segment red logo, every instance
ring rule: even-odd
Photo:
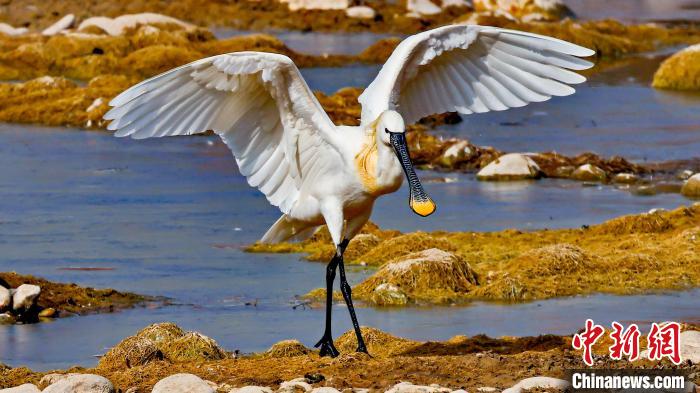
[[[583,361],[589,366],[593,366],[592,351],[592,347],[599,338],[604,334],[605,330],[602,326],[593,324],[595,323],[591,319],[587,319],[585,331],[579,334],[574,335],[572,343],[574,349],[583,349]]]
[[[610,357],[615,360],[621,360],[623,354],[628,356],[628,361],[636,361],[639,357],[639,344],[640,332],[638,326],[632,323],[626,331],[623,326],[617,322],[612,322],[613,331],[610,335],[614,342],[609,348]]]
[[[681,363],[680,352],[680,324],[675,322],[670,322],[660,325],[654,322],[648,335],[649,357],[650,360],[661,360],[664,356],[677,365]]]

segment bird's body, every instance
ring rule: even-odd
[[[584,82],[585,78],[568,69],[581,70],[593,65],[577,57],[593,55],[593,51],[561,40],[523,32],[473,25],[449,25],[411,36],[398,45],[377,76],[358,99],[362,107],[361,124],[356,127],[334,125],[309,88],[294,63],[286,56],[259,52],[241,52],[219,55],[190,63],[135,85],[109,102],[114,108],[105,115],[116,135],[143,138],[190,134],[213,130],[232,151],[240,171],[283,214],[262,238],[262,243],[302,239],[311,235],[318,226],[326,224],[337,251],[328,265],[326,276],[327,291],[326,328],[319,344],[322,355],[338,355],[332,341],[330,321],[333,285],[336,269],[340,271],[341,290],[349,309],[358,340],[358,351],[366,351],[352,303],[350,286],[345,278],[343,254],[349,242],[369,219],[376,198],[399,189],[405,175],[409,186],[409,206],[418,215],[429,216],[435,209],[435,204],[425,193],[412,166],[405,136],[405,126],[431,114],[455,111],[465,115],[503,110],[574,93],[569,85]]]

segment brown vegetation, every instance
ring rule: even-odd
[[[390,260],[406,254],[406,249],[412,242],[411,251],[420,251],[435,248],[450,251],[469,263],[479,278],[477,284],[459,291],[459,300],[521,301],[595,293],[632,294],[668,289],[682,290],[700,285],[700,270],[695,268],[700,261],[700,204],[674,210],[619,217],[600,224],[578,229],[544,230],[525,232],[514,230],[481,233],[475,232],[398,234],[395,230],[377,236],[385,239],[362,255],[345,260],[350,264],[371,261],[376,265],[383,266]],[[276,249],[255,245],[250,250],[260,252],[304,252],[314,255],[319,248],[327,247],[328,240],[312,239],[301,243],[278,245]],[[362,283],[359,297],[372,302],[370,290],[381,283],[370,280],[372,285]],[[426,292],[412,297],[434,298],[432,302],[440,303],[442,299]],[[324,290],[314,290],[307,295],[315,299],[324,297]],[[413,236],[413,241],[402,241]]]
[[[373,328],[361,327],[371,357],[354,354],[357,344],[352,329],[336,339],[336,347],[343,353],[336,359],[320,358],[315,350],[293,356],[268,356],[261,354],[217,360],[200,359],[184,362],[157,360],[126,368],[112,369],[98,368],[90,369],[74,368],[60,372],[78,372],[99,374],[113,382],[117,390],[125,391],[131,387],[147,393],[159,379],[177,373],[191,373],[218,385],[221,391],[228,391],[233,387],[249,385],[268,386],[276,389],[282,382],[309,375],[320,375],[324,378],[314,378],[313,387],[331,386],[341,390],[345,388],[367,388],[374,392],[384,391],[402,380],[422,385],[437,384],[444,387],[474,391],[483,386],[491,386],[502,389],[512,386],[520,379],[541,375],[564,378],[565,370],[584,367],[580,353],[571,349],[571,336],[510,337],[494,338],[478,335],[472,337],[456,336],[446,341],[434,342],[421,342],[398,337]],[[43,375],[23,367],[0,369],[0,389],[29,382],[37,384]],[[603,355],[593,368],[622,368],[639,367],[676,368],[668,362],[652,362],[643,359],[634,363],[613,360]],[[694,381],[698,383],[698,366],[683,363],[680,368],[689,373],[695,373]],[[602,339],[595,347],[595,354],[605,354],[610,340]]]
[[[58,316],[80,315],[103,312],[110,312],[122,309],[131,308],[139,304],[155,299],[131,293],[119,292],[113,289],[96,289],[88,287],[82,287],[75,284],[66,284],[53,282],[29,275],[22,275],[12,272],[0,272],[0,281],[4,281],[11,287],[15,288],[22,284],[38,285],[42,290],[37,304],[41,310],[51,308],[57,311]]]

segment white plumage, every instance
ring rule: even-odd
[[[360,344],[359,351],[364,349],[344,274],[342,255],[346,246],[369,218],[375,198],[399,189],[404,173],[408,180],[410,193],[409,204],[416,213],[425,216],[435,211],[435,205],[423,190],[411,164],[404,135],[405,123],[412,123],[427,115],[452,111],[468,114],[503,110],[574,93],[571,85],[585,81],[584,77],[572,71],[589,68],[593,64],[578,57],[592,56],[594,51],[557,39],[523,32],[473,25],[451,25],[414,35],[400,43],[374,80],[358,99],[362,106],[361,125],[357,127],[334,126],[290,59],[283,55],[254,52],[242,52],[219,55],[190,63],[135,85],[112,100],[113,109],[105,115],[116,135],[143,138],[193,134],[213,130],[231,150],[242,173],[250,185],[259,189],[283,214],[263,237],[262,242],[275,242],[308,237],[317,226],[326,223],[338,252],[328,267],[329,301],[336,266],[340,266],[341,286],[349,306]],[[319,343],[324,354],[336,355],[327,319],[326,333]]]

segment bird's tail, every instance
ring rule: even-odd
[[[282,215],[268,230],[259,242],[266,244],[270,244],[291,241],[302,241],[307,239],[313,235],[318,227],[314,225],[310,226],[295,220],[291,219],[286,215]]]

